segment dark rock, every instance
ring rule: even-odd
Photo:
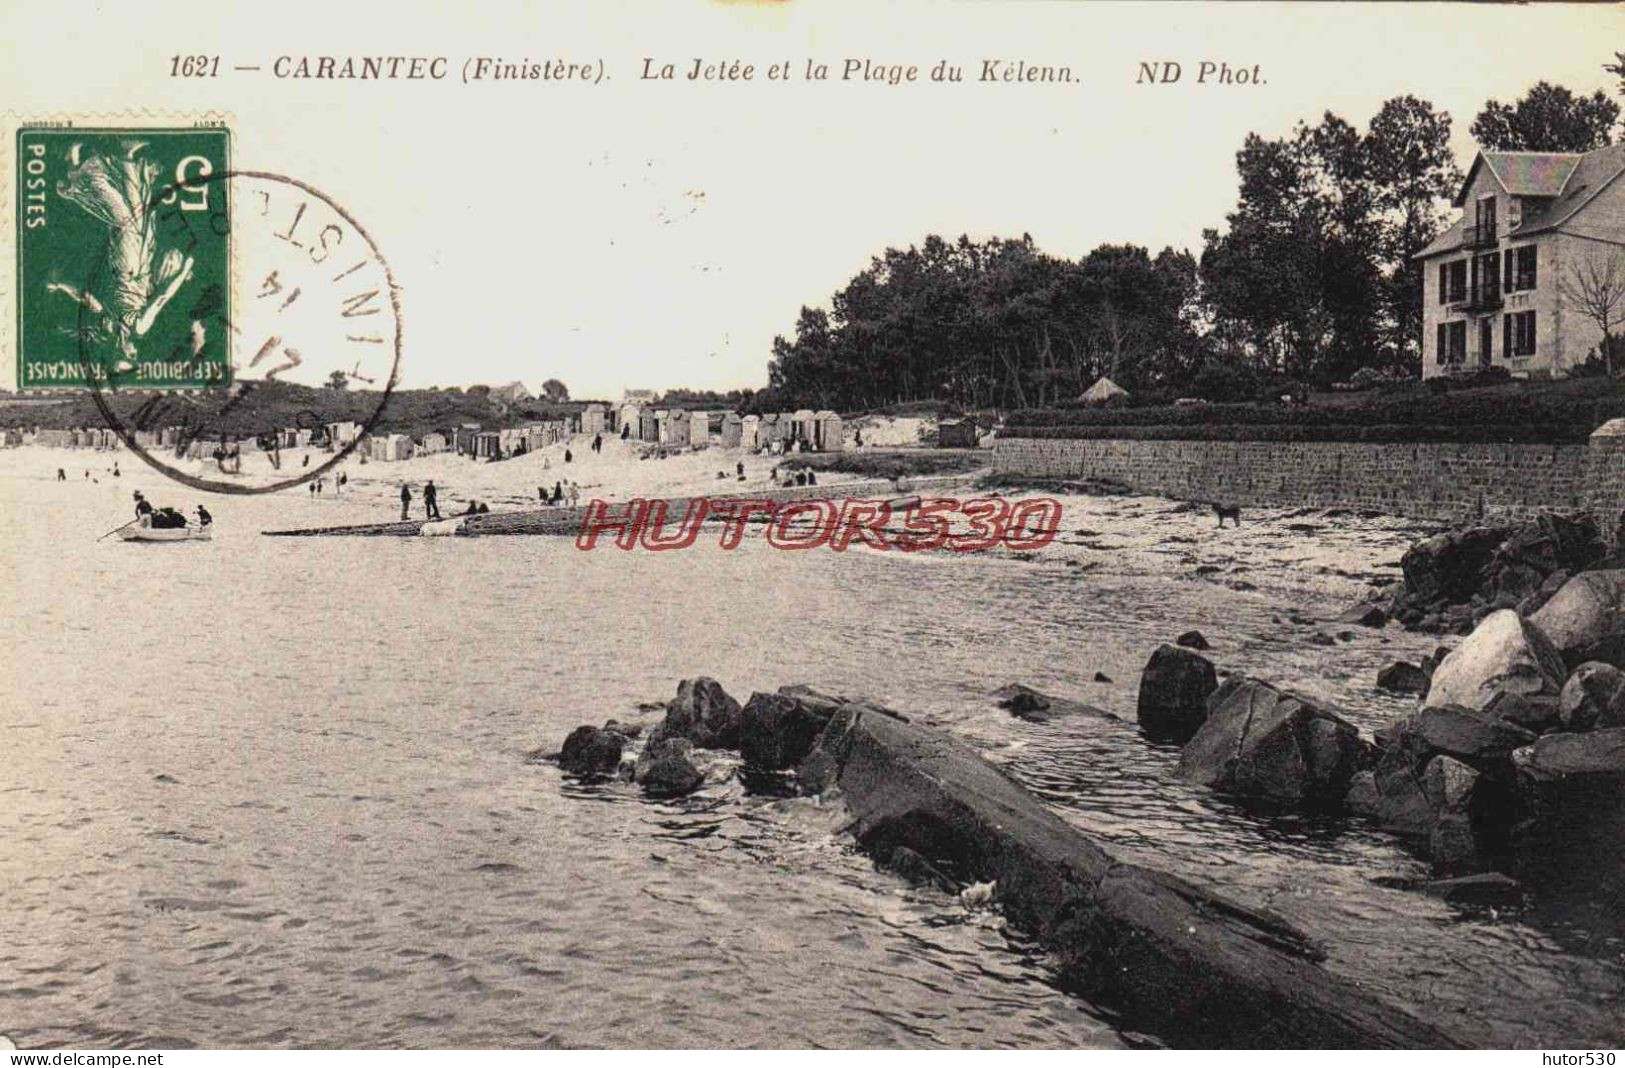
[[[1522,899],[1522,887],[1518,881],[1498,872],[1488,872],[1448,879],[1431,881],[1424,886],[1426,893],[1452,903],[1499,906],[1511,906],[1519,904]]]
[[[899,845],[891,853],[885,862],[884,867],[916,885],[932,886],[946,893],[957,894],[960,886],[943,873],[920,854],[907,846]]]
[[[1278,1046],[1439,1048],[1463,1042],[1320,967],[1323,951],[1285,920],[1171,876],[1116,859],[969,748],[937,730],[847,706],[830,722],[815,751],[852,818],[849,829],[867,853],[887,858],[904,845],[959,882],[997,882],[999,905],[1012,927],[1028,933],[1055,956],[1064,979],[1090,1000],[1117,1011],[1121,1029],[1154,1033],[1175,1044],[1262,1047]]]
[[[717,681],[707,676],[681,681],[676,697],[668,703],[664,725],[668,733],[687,738],[700,748],[717,749],[737,749],[741,707],[738,702],[726,693]]]
[[[1313,644],[1329,647],[1335,646],[1336,640],[1334,636],[1324,631],[1317,631],[1309,636],[1308,640]]]
[[[1420,695],[1428,689],[1429,674],[1421,667],[1400,660],[1389,664],[1380,670],[1377,677],[1377,688],[1394,692]]]
[[[1625,725],[1603,721],[1611,719],[1611,707],[1625,700],[1625,672],[1609,664],[1598,661],[1590,661],[1582,664],[1573,671],[1562,689],[1559,700],[1559,719],[1563,726],[1571,730],[1582,731],[1598,726],[1616,726]]]
[[[1481,714],[1456,706],[1423,708],[1410,722],[1411,728],[1431,752],[1439,753],[1475,764],[1491,763],[1505,759],[1516,749],[1533,742],[1536,735],[1512,723],[1490,719]]]
[[[1182,742],[1190,738],[1201,725],[1207,714],[1207,699],[1218,685],[1213,663],[1193,651],[1164,643],[1155,650],[1143,671],[1138,694],[1137,719],[1143,731],[1153,738]]]
[[[1210,644],[1201,632],[1193,629],[1182,634],[1175,640],[1175,644],[1182,647],[1201,651],[1205,651],[1211,648]]]
[[[1354,774],[1369,763],[1369,748],[1352,725],[1314,702],[1281,691],[1265,683],[1251,680],[1237,687],[1215,710],[1183,750],[1176,772],[1183,778],[1211,788],[1312,808],[1338,808],[1342,803]]]
[[[687,753],[670,752],[653,760],[644,768],[639,782],[647,794],[653,797],[668,798],[684,796],[692,792],[703,782],[704,774]]]
[[[1019,684],[1012,684],[995,693],[999,700],[1000,706],[1012,712],[1020,718],[1027,718],[1030,714],[1038,721],[1046,720],[1048,716],[1034,715],[1048,711],[1051,705],[1049,698],[1037,691]]]
[[[1107,675],[1102,672],[1096,671],[1093,681],[1097,683],[1111,683],[1113,680]]]
[[[559,757],[559,766],[565,772],[583,778],[612,777],[619,769],[623,749],[626,739],[619,733],[588,725],[574,729],[564,742]]]
[[[1344,806],[1347,811],[1355,815],[1375,818],[1379,811],[1380,796],[1376,785],[1374,772],[1367,770],[1358,772],[1351,778],[1349,789],[1345,797]]]
[[[800,764],[812,749],[815,740],[842,704],[842,700],[801,688],[785,688],[773,694],[752,693],[741,715],[738,733],[741,753],[747,765],[766,770],[786,770]]]
[[[1537,734],[1558,724],[1559,719],[1559,698],[1549,695],[1526,696],[1522,694],[1497,691],[1484,706],[1483,715],[1487,718],[1516,725]]]
[[[1543,736],[1532,744],[1513,752],[1512,760],[1521,778],[1534,782],[1567,783],[1589,782],[1599,785],[1616,785],[1625,781],[1625,728],[1610,728],[1584,733],[1560,733]]]
[[[1351,606],[1334,617],[1332,621],[1341,623],[1354,624],[1375,628],[1386,626],[1389,616],[1382,606],[1369,602],[1362,602]]]
[[[1625,569],[1580,573],[1563,585],[1530,620],[1542,631],[1571,667],[1589,661],[1599,661],[1625,669]]]
[[[1443,600],[1452,602],[1466,600],[1483,585],[1485,573],[1498,547],[1511,531],[1505,527],[1480,527],[1460,531],[1443,533],[1411,547],[1401,559],[1407,596],[1421,602]]]
[[[1085,715],[1114,720],[1120,719],[1116,715],[1083,703],[1052,696],[1019,684],[1011,684],[994,691],[992,695],[1001,707],[1010,711],[1019,718],[1029,722],[1046,723],[1058,718],[1079,715]]]
[[[1455,704],[1482,710],[1499,691],[1529,696],[1558,695],[1566,673],[1563,662],[1541,631],[1508,609],[1488,615],[1481,624],[1440,663],[1433,674],[1425,704],[1439,706]]]

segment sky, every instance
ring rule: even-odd
[[[1625,8],[1597,5],[1080,3],[1061,0],[938,3],[708,2],[447,5],[339,4],[294,0],[233,11],[223,4],[36,4],[8,12],[0,53],[0,95],[11,118],[71,117],[82,124],[140,108],[151,121],[183,121],[212,110],[227,114],[239,167],[295,176],[342,204],[374,237],[400,288],[404,387],[562,379],[576,396],[619,397],[622,389],[763,387],[773,335],[790,332],[801,305],[820,305],[883,248],[918,243],[925,235],[1032,236],[1047,253],[1077,258],[1103,242],[1199,250],[1204,227],[1221,226],[1237,195],[1233,156],[1250,130],[1275,137],[1330,110],[1362,127],[1385,98],[1412,92],[1453,115],[1457,156],[1470,162],[1469,124],[1486,99],[1513,100],[1542,78],[1585,93],[1619,86],[1602,68],[1625,43]],[[338,81],[274,77],[277,57],[446,56],[443,81]],[[462,83],[463,62],[481,56],[522,63],[602,64],[597,84],[534,79]],[[1072,83],[979,82],[984,59],[1071,68]],[[846,59],[919,68],[917,82],[840,80]],[[691,82],[682,77],[695,61],[753,63],[753,81]],[[1194,84],[1202,61],[1260,72],[1261,84]],[[176,50],[221,58],[215,78],[171,78]],[[1141,62],[1181,64],[1177,83],[1135,84]],[[13,371],[15,306],[8,278],[0,334],[7,340],[6,385]],[[940,60],[965,68],[963,83],[932,83],[929,71]],[[646,60],[677,68],[673,82],[640,78]],[[829,82],[804,80],[808,59],[830,65]],[[768,80],[768,67],[788,63],[791,79]]]

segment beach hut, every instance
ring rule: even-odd
[[[494,431],[479,431],[474,434],[472,443],[475,459],[497,460],[501,458],[502,454],[501,443],[501,433]]]
[[[724,448],[735,448],[740,446],[742,438],[742,419],[736,412],[724,412],[721,418],[720,433],[720,445]]]
[[[582,433],[589,436],[604,433],[608,430],[605,406],[595,403],[589,403],[582,409],[580,416]]]
[[[978,444],[976,423],[969,419],[939,421],[938,427],[938,446],[944,448],[975,448]]]
[[[833,411],[823,410],[815,414],[815,440],[817,450],[821,452],[838,452],[843,450],[843,427],[841,417]]]
[[[694,412],[690,416],[688,443],[695,446],[705,446],[709,445],[712,413],[706,412]]]
[[[1128,398],[1128,392],[1113,382],[1107,377],[1102,376],[1078,398],[1081,402],[1093,405],[1104,405],[1119,398]]]
[[[690,430],[691,420],[690,413],[680,408],[672,408],[656,414],[665,416],[661,422],[660,445],[686,445],[690,443]]]
[[[386,459],[392,461],[404,461],[413,457],[415,450],[413,440],[407,434],[395,433],[386,436]]]
[[[438,432],[430,432],[425,434],[418,447],[418,452],[425,454],[432,454],[445,452],[447,448],[447,436]]]
[[[741,448],[754,451],[762,447],[761,429],[762,425],[762,416],[753,414],[744,416],[739,422],[739,439],[738,443]]]

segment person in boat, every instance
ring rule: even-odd
[[[206,528],[212,524],[212,516],[203,505],[199,504],[196,509],[200,528]]]
[[[432,479],[426,483],[423,492],[426,519],[442,519],[437,502],[437,490]]]
[[[135,509],[137,520],[144,526],[152,526],[151,517],[153,513],[153,507],[144,497],[140,490],[134,492]]]
[[[187,522],[184,516],[171,507],[166,506],[156,510],[151,517],[151,528],[156,529],[180,529],[187,527]]]

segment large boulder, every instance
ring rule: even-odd
[[[753,693],[742,710],[738,733],[740,752],[746,764],[760,770],[779,771],[794,768],[805,760],[818,736],[843,703],[841,699],[817,693],[802,687],[785,687],[774,693]]]
[[[1554,864],[1582,866],[1596,872],[1599,879],[1625,878],[1625,858],[1618,846],[1625,837],[1625,726],[1580,733],[1552,733],[1513,753],[1522,820],[1521,844],[1528,852],[1548,855]]]
[[[1535,740],[1535,735],[1513,723],[1488,719],[1481,714],[1458,706],[1425,707],[1405,726],[1431,751],[1479,766],[1491,765],[1504,761],[1514,750]]]
[[[1155,650],[1143,671],[1138,694],[1137,718],[1145,734],[1157,739],[1183,743],[1194,735],[1207,717],[1207,700],[1218,685],[1214,666],[1208,659],[1189,649],[1164,643]]]
[[[711,749],[737,749],[741,705],[725,692],[717,681],[706,676],[680,681],[676,697],[668,703],[664,726],[668,733],[687,738],[697,747]]]
[[[1412,546],[1401,559],[1407,597],[1419,603],[1466,601],[1483,585],[1485,572],[1498,547],[1511,531],[1506,527],[1478,527],[1465,530],[1446,532]]]
[[[1570,666],[1588,661],[1599,661],[1625,669],[1625,569],[1581,573],[1567,581],[1531,618]]]
[[[1369,763],[1369,748],[1359,737],[1356,728],[1337,715],[1307,699],[1283,692],[1268,684],[1251,679],[1235,688],[1213,711],[1183,750],[1176,772],[1184,779],[1213,788],[1313,809],[1341,806],[1353,776]]]
[[[1614,721],[1618,710],[1625,711],[1625,671],[1606,663],[1594,661],[1582,664],[1574,670],[1565,684],[1559,698],[1559,714],[1562,725],[1571,730],[1583,731],[1599,726],[1608,727],[1625,725]]]
[[[951,883],[994,883],[993,896],[1012,928],[1027,933],[1052,954],[1064,979],[1092,1001],[1117,1011],[1124,1027],[1149,1033],[1177,1045],[1441,1048],[1468,1039],[1443,1032],[1319,965],[1324,953],[1286,920],[1186,881],[1113,856],[965,744],[936,729],[847,703],[822,735],[813,758],[823,766],[825,786],[839,786],[851,833],[865,851],[880,859],[918,854]]]
[[[619,768],[626,739],[620,732],[584,724],[572,731],[563,744],[559,757],[559,766],[565,772],[583,778],[601,778],[615,775]]]
[[[1500,692],[1555,696],[1560,690],[1566,673],[1561,659],[1543,634],[1512,610],[1506,609],[1490,613],[1435,669],[1425,703],[1430,706],[1460,705],[1470,709],[1482,709]]]

